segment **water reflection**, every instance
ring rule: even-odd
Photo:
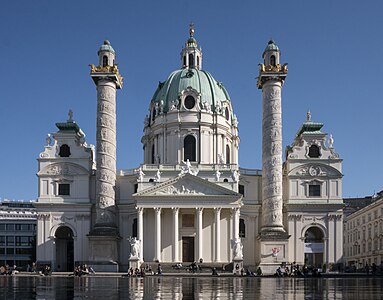
[[[0,294],[2,299],[105,299],[109,300],[116,299],[380,299],[383,292],[383,278],[378,277],[374,278],[361,277],[357,278],[243,278],[217,277],[197,277],[193,278],[187,277],[182,278],[166,277],[127,278],[117,277],[78,277],[0,276]]]

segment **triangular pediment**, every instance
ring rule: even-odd
[[[167,181],[141,191],[133,195],[134,197],[167,196],[175,196],[179,197],[190,196],[228,196],[241,198],[241,195],[229,189],[225,188],[207,180],[198,177],[187,173],[187,174],[180,175]]]

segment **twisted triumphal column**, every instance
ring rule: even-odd
[[[274,235],[284,231],[282,220],[282,209],[283,205],[282,194],[282,109],[281,96],[282,86],[287,74],[287,65],[280,65],[279,61],[280,51],[276,44],[271,40],[263,53],[264,63],[260,65],[260,73],[258,79],[258,88],[262,90],[262,96],[263,102],[262,109],[263,113],[262,124],[262,224],[261,235]]]
[[[96,173],[96,218],[94,230],[104,234],[110,234],[117,233],[117,229],[115,215],[115,192],[116,170],[116,89],[122,88],[122,78],[119,73],[118,69],[114,62],[115,58],[115,52],[109,41],[105,41],[98,51],[99,59],[99,66],[91,65],[91,76],[97,87],[97,105],[96,164],[97,168]]]

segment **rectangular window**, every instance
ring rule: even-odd
[[[238,193],[243,195],[244,198],[245,196],[245,189],[244,185],[240,184],[238,186]]]
[[[5,254],[15,254],[15,249],[13,248],[7,248],[6,251],[7,253]]]
[[[5,236],[0,236],[0,246],[5,246],[6,241]]]
[[[5,224],[0,224],[0,231],[5,231],[6,229],[6,228]]]
[[[59,191],[58,195],[70,195],[70,184],[59,184]]]
[[[309,197],[320,197],[321,195],[321,186],[319,185],[309,185]]]
[[[17,236],[16,239],[16,246],[28,246],[30,245],[29,241],[29,237],[25,236]]]
[[[7,246],[14,246],[14,236],[8,236],[7,239]]]
[[[194,227],[194,215],[192,214],[183,214],[182,217],[182,227]]]
[[[0,248],[0,254],[3,254],[1,255],[5,254],[5,248]]]
[[[16,254],[28,255],[32,254],[32,248],[16,248]]]
[[[6,230],[9,231],[14,231],[15,229],[15,228],[14,224],[6,224]]]

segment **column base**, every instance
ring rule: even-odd
[[[118,257],[119,241],[121,238],[117,235],[102,235],[98,231],[96,236],[93,230],[88,236],[89,244],[89,264],[93,267],[95,271],[104,272],[118,272],[119,268]]]
[[[284,231],[270,231],[262,230],[262,231],[258,238],[259,248],[259,252],[257,260],[262,271],[263,275],[270,275],[275,274],[277,268],[283,264],[288,263],[288,240],[290,236]]]

